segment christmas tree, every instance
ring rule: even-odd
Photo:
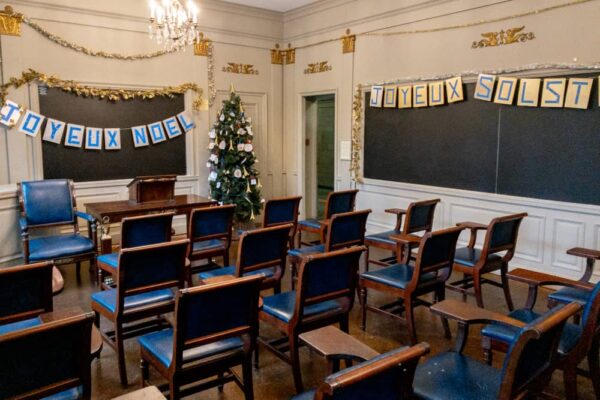
[[[242,222],[252,221],[260,213],[263,200],[261,199],[259,173],[255,168],[256,158],[253,145],[253,134],[250,117],[245,116],[240,98],[235,92],[232,86],[229,100],[224,100],[217,119],[209,133],[210,142],[209,144],[210,156],[206,166],[211,169],[209,174],[210,192],[210,197],[220,204],[236,204],[235,217],[237,221]]]

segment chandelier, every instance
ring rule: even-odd
[[[162,0],[159,5],[155,0],[150,0],[150,16],[149,33],[151,38],[155,38],[159,44],[167,51],[177,50],[193,44],[198,40],[201,34],[198,29],[197,17],[198,15],[198,7],[191,0],[187,2],[187,7],[185,7],[177,0]]]

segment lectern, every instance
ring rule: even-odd
[[[156,176],[139,176],[135,178],[127,185],[129,189],[129,200],[136,203],[140,203],[154,201],[168,201],[174,199],[174,193],[175,183],[177,179],[176,175],[158,175]]]

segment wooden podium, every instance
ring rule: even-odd
[[[156,201],[169,201],[174,199],[175,183],[177,179],[176,175],[159,175],[155,176],[139,176],[135,178],[127,185],[129,189],[129,200],[136,203],[140,203]]]

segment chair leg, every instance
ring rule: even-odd
[[[141,386],[143,389],[146,385],[146,383],[149,379],[149,365],[147,361],[142,358],[140,360],[141,381]]]
[[[220,383],[222,384],[218,385],[218,391],[219,393],[223,393],[224,389],[224,384]],[[220,380],[224,378],[224,373],[222,372],[220,373],[218,373],[218,379],[220,379]]]
[[[590,349],[587,356],[588,360],[588,364],[590,372],[590,377],[593,385],[596,398],[599,399],[600,397],[600,364],[599,355],[600,342],[598,338],[593,340],[593,341]]]
[[[298,249],[302,247],[302,243],[301,236],[302,238],[302,233],[300,232],[302,232],[299,228],[298,233],[298,240],[297,244],[298,243],[297,247]]]
[[[290,357],[293,375],[295,387],[297,394],[303,393],[303,385],[301,375],[299,355],[299,346],[297,334],[293,333],[289,337],[289,347]]]
[[[512,300],[510,291],[509,280],[507,276],[508,265],[504,264],[501,270],[501,277],[504,294],[509,311],[513,311],[514,310],[514,306]]]
[[[81,262],[76,262],[76,275],[79,279],[80,276],[81,264]]]
[[[169,384],[169,396],[170,400],[177,400],[180,398],[179,391],[179,384],[176,380],[174,376],[170,381]]]
[[[370,250],[369,252],[370,247],[367,247],[365,253],[365,267],[364,271],[367,272],[369,271],[370,255]]]
[[[491,365],[492,365],[493,359],[493,355],[491,339],[488,337],[483,336],[482,339],[483,360],[486,364]]]
[[[366,330],[367,307],[367,288],[365,287],[361,287],[360,289],[360,293],[361,315],[361,322],[360,327],[363,331]]]
[[[257,369],[259,368],[259,347],[257,344],[254,349],[254,355],[253,353],[254,359],[254,368]]]
[[[405,316],[411,345],[417,345],[417,338],[415,325],[414,318],[414,312],[412,303],[412,299],[409,297],[404,299]]]
[[[577,400],[578,396],[577,389],[577,366],[571,365],[565,365],[563,369],[563,376],[565,391],[565,397],[570,400]]]
[[[347,314],[343,316],[339,323],[340,327],[340,330],[346,333],[349,333],[349,315]]]
[[[441,316],[441,320],[444,331],[444,335],[446,339],[451,339],[451,333],[449,325],[448,319]],[[436,290],[435,296],[436,298],[436,302],[440,302],[444,300],[445,300],[445,286],[442,286]]]
[[[293,260],[290,264],[290,268],[291,284],[291,290],[295,290],[295,286],[296,270],[296,265],[294,261]]]
[[[117,354],[118,362],[118,367],[121,385],[125,388],[127,388],[128,384],[126,367],[124,346],[123,339],[123,329],[120,323],[115,323],[115,338]]]
[[[245,398],[245,400],[254,400],[253,390],[252,363],[252,357],[250,354],[245,360],[242,366],[243,389]]]
[[[230,264],[229,249],[227,249],[227,250],[223,255],[223,259],[224,267],[229,266]]]
[[[462,294],[462,298],[463,302],[466,302],[467,300],[468,295],[467,294],[467,289],[463,289]],[[466,280],[469,276],[468,274],[464,273],[463,274],[463,280]]]
[[[473,281],[476,300],[478,307],[483,308],[484,308],[484,305],[482,295],[482,290],[480,276],[477,272],[473,276]]]

